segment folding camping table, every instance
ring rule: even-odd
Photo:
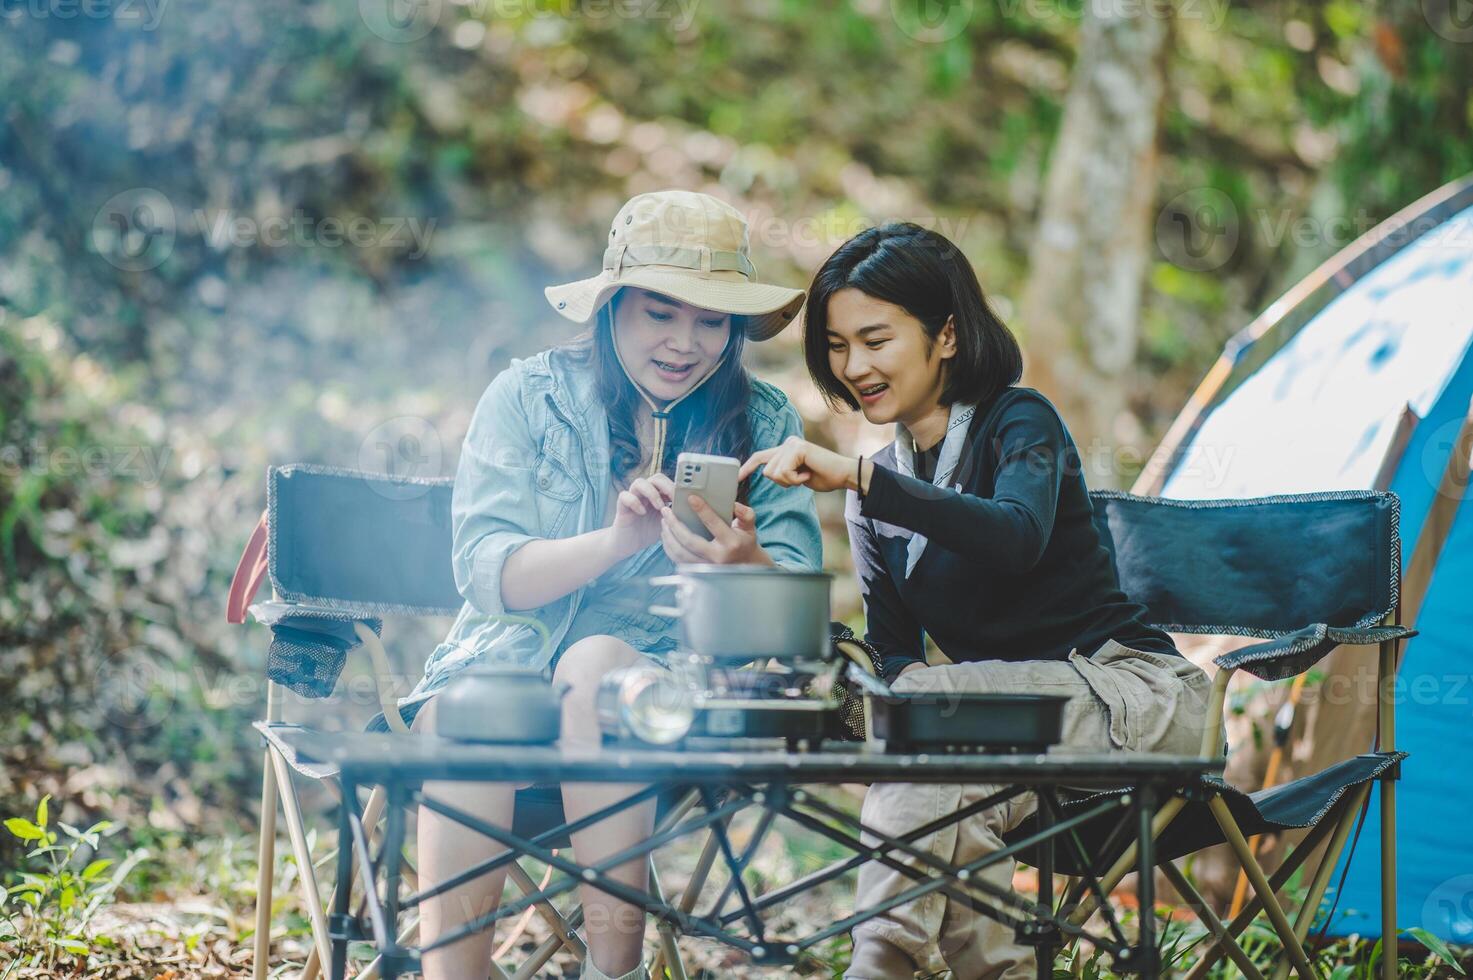
[[[434,942],[439,947],[587,882],[672,924],[679,932],[724,943],[767,965],[791,963],[806,950],[900,904],[937,890],[1013,927],[1019,940],[1038,949],[1039,977],[1052,977],[1052,957],[1065,936],[1084,938],[1112,955],[1117,971],[1158,977],[1153,915],[1140,915],[1137,937],[1131,943],[1094,882],[1107,931],[1090,934],[1053,908],[1052,875],[1055,844],[1067,846],[1081,865],[1101,867],[1095,855],[1085,856],[1077,827],[1114,814],[1111,852],[1136,844],[1139,908],[1154,907],[1152,821],[1158,805],[1222,769],[1222,760],[1132,753],[968,754],[886,754],[848,744],[806,753],[775,751],[659,751],[606,746],[602,749],[479,745],[426,736],[335,734],[283,728],[280,735],[304,759],[338,766],[343,787],[337,881],[331,922],[333,980],[344,980],[348,942],[370,940],[377,947],[386,979],[417,968],[422,951],[401,945],[399,916],[404,909],[525,854],[564,873],[539,893],[508,903]],[[613,772],[620,783],[648,784],[645,789],[595,814],[527,838],[423,795],[425,781],[609,782]],[[988,784],[1005,787],[998,792],[897,838],[877,833],[801,787],[877,781]],[[731,881],[708,913],[697,915],[607,877],[608,870],[707,827],[716,835]],[[424,805],[510,848],[448,881],[400,900],[400,854],[405,840],[405,810],[410,805]],[[913,886],[879,906],[865,909],[803,937],[771,935],[763,912],[868,860],[878,860],[914,880]],[[652,798],[672,784],[692,787],[705,809],[592,867],[553,853],[548,842]],[[751,895],[741,874],[779,816],[814,831],[854,854],[851,859],[760,896]],[[960,865],[937,859],[912,842],[1029,790],[1038,794],[1038,813],[1031,833],[983,859]],[[1039,895],[1033,901],[976,877],[978,869],[1025,854],[1039,870]],[[377,856],[358,804],[357,786],[383,786],[387,795],[385,834]],[[757,831],[740,849],[725,833],[727,819],[750,807],[758,814]],[[1064,809],[1061,788],[1115,790],[1128,784],[1130,793],[1102,792],[1092,804]],[[353,862],[366,885],[362,915],[349,912]],[[734,896],[739,908],[725,911]]]

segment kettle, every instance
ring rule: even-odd
[[[477,665],[468,668],[448,684],[437,705],[436,731],[439,736],[463,741],[512,744],[550,744],[559,738],[561,725],[561,701],[571,687],[565,682],[552,683],[550,669],[536,670],[511,667]]]

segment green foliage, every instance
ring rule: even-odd
[[[134,867],[149,856],[147,850],[130,850],[116,869],[112,858],[96,858],[103,838],[114,832],[112,822],[100,821],[83,830],[57,820],[65,841],[51,827],[47,796],[42,798],[32,819],[18,816],[5,819],[4,825],[11,835],[32,848],[25,855],[25,862],[8,888],[0,886],[0,949],[8,947],[43,958],[47,966],[54,966],[59,957],[86,957],[96,945],[107,946],[111,940],[90,935],[87,927],[101,908],[110,901]]]

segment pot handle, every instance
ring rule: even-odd
[[[678,575],[673,575],[650,577],[649,585],[656,588],[670,586],[679,587],[684,581],[684,576]],[[653,615],[679,619],[682,614],[678,607],[655,605],[649,605],[648,612]]]

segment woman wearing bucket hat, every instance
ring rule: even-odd
[[[801,419],[779,389],[750,377],[741,362],[744,344],[773,337],[797,314],[805,292],[758,282],[748,254],[747,224],[736,210],[705,194],[669,191],[633,197],[614,218],[598,276],[544,290],[556,312],[590,328],[572,341],[513,364],[494,379],[479,402],[463,447],[452,498],[453,570],[466,604],[401,709],[417,731],[434,731],[434,697],[457,672],[478,661],[555,669],[555,678],[572,686],[563,703],[563,744],[592,743],[599,738],[593,700],[599,681],[608,671],[667,654],[675,649],[675,622],[648,613],[647,579],[672,572],[673,562],[771,563],[806,571],[822,567],[821,539],[811,490],[743,482],[730,526],[705,509],[709,541],[691,532],[672,515],[673,465],[681,450],[742,457],[802,432]],[[643,911],[584,884],[581,891],[589,947],[585,977],[642,977]],[[423,808],[419,820],[419,872],[427,887],[495,854],[501,847]],[[422,903],[421,938],[427,943],[496,908],[505,868]],[[648,803],[572,835],[578,861],[593,865],[649,836],[654,812]],[[429,783],[426,793],[504,827],[511,823],[514,789],[497,785]],[[424,955],[426,977],[484,976],[493,938],[488,930]],[[569,784],[563,793],[566,816],[575,821],[635,792],[633,785]],[[646,862],[636,859],[609,873],[627,885],[645,887]],[[546,627],[546,643],[526,616]]]

